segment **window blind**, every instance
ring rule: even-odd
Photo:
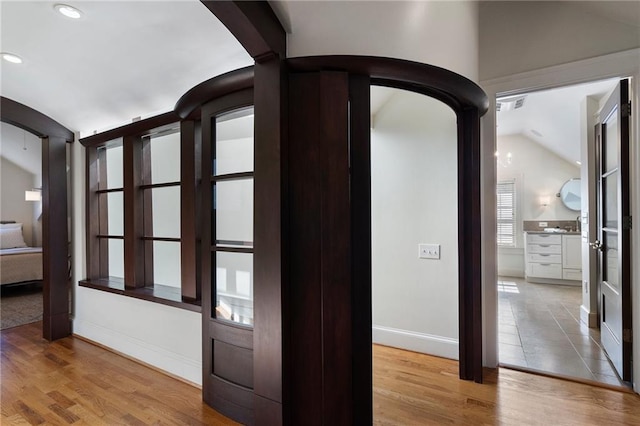
[[[515,188],[515,180],[499,181],[497,187],[497,242],[498,246],[515,247],[516,243],[515,235],[516,229]]]

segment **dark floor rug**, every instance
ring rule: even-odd
[[[43,306],[42,285],[39,283],[35,284],[29,284],[7,287],[3,285],[0,289],[0,329],[2,330],[42,320]]]

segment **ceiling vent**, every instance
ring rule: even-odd
[[[498,100],[496,106],[497,112],[504,112],[521,108],[524,106],[526,95],[522,95],[514,97],[507,98],[503,98]]]

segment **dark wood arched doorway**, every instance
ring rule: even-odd
[[[67,192],[67,161],[66,144],[74,141],[75,134],[49,117],[27,106],[2,96],[0,107],[1,121],[16,126],[37,136],[42,139],[42,190],[43,212],[42,218],[43,240],[43,337],[48,340],[55,340],[70,335],[71,331],[69,300],[69,250]]]

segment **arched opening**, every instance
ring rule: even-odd
[[[67,144],[74,141],[73,133],[45,115],[24,105],[7,98],[1,97],[1,120],[33,134],[42,139],[42,203],[43,289],[43,337],[48,340],[54,340],[67,336],[71,333],[69,283],[69,271],[68,196]]]

